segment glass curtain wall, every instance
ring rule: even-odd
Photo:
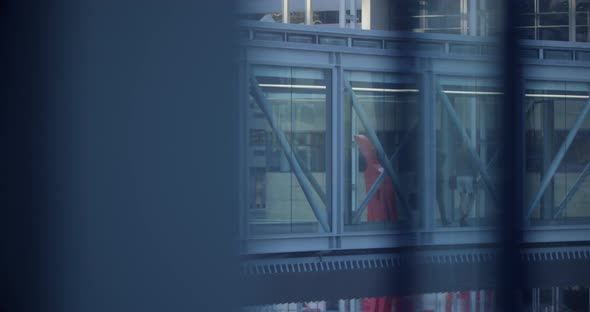
[[[528,81],[526,89],[525,99],[527,122],[527,163],[526,168],[527,196],[530,212],[535,223],[544,224],[567,221],[569,223],[587,223],[590,216],[590,185],[586,180],[585,176],[590,168],[585,168],[590,162],[590,118],[583,114],[587,108],[588,98],[588,83],[549,81]],[[569,136],[572,139],[568,149],[565,142]],[[547,179],[546,187],[542,188],[544,179]],[[561,158],[560,151],[566,151]],[[555,170],[550,169],[554,163]]]
[[[251,72],[258,86],[252,89],[262,91],[259,97],[252,91],[248,107],[249,141],[249,204],[248,219],[251,233],[259,234],[272,233],[329,232],[329,174],[331,161],[329,127],[329,70],[265,66],[252,66]]]
[[[436,117],[436,206],[435,215],[441,226],[492,226],[497,207],[499,176],[500,169],[498,160],[500,147],[502,93],[499,88],[500,82],[490,79],[467,77],[455,77],[443,76],[438,79],[442,93],[437,94]]]
[[[588,31],[590,16],[589,12],[590,6],[590,1],[584,0],[519,0],[519,7],[520,15],[519,34],[522,39],[541,40],[572,41],[586,42],[589,40]]]
[[[502,13],[501,1],[481,0],[395,0],[387,4],[381,0],[355,0],[354,14],[351,13],[351,1],[345,0],[345,26],[350,28],[352,19],[356,19],[355,28],[360,28],[363,7],[371,8],[371,19],[380,21],[376,29],[399,31],[412,31],[416,32],[487,36],[501,35]],[[588,42],[590,38],[590,0],[515,0],[519,15],[517,31],[520,39]],[[306,0],[251,0],[241,4],[241,19],[257,21],[298,24],[306,24]],[[339,1],[313,0],[311,3],[309,24],[339,26]],[[284,4],[288,4],[288,19],[284,18]],[[362,28],[374,29],[366,25]]]
[[[240,19],[247,20],[266,22],[298,24],[307,24],[306,18],[307,8],[307,0],[242,0],[239,5]],[[311,0],[309,9],[310,15],[310,19],[309,24],[314,25],[338,27],[340,22],[340,0]],[[344,8],[347,27],[350,27],[352,21],[356,21],[353,28],[359,28],[362,21],[362,10],[363,2],[368,0],[346,0]],[[284,13],[288,14],[286,19]]]

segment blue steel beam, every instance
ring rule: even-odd
[[[566,138],[552,162],[542,180],[540,187],[535,196],[528,209],[527,214],[527,218],[531,216],[535,208],[538,204],[547,188],[548,187],[558,168],[566,154],[583,122],[590,111],[590,99],[588,99],[580,114],[576,120],[575,124],[570,130]]]
[[[486,168],[489,168],[493,163],[496,159],[499,154],[499,152],[496,152],[488,162]],[[475,181],[475,184],[478,185],[482,179],[482,177],[481,172],[477,177]]]
[[[568,203],[575,194],[579,188],[583,183],[585,181],[587,177],[590,173],[590,162],[589,162],[577,178],[574,184],[564,197],[559,205],[557,210],[553,216],[553,218],[559,217],[558,216],[564,208],[567,203]]]
[[[313,188],[320,198],[325,206],[326,207],[328,207],[327,198],[327,197],[321,186],[315,178],[309,168],[303,164],[303,162],[301,158],[297,152],[292,153],[294,154],[295,158],[300,165],[302,169],[304,174],[311,184]]]
[[[385,173],[383,170],[378,176],[376,180],[372,186],[365,196],[363,200],[355,212],[352,220],[352,224],[358,223],[363,213],[367,207],[369,202],[376,193],[383,182],[385,177]],[[398,155],[401,149],[409,142],[410,134],[414,129],[417,125],[417,120],[415,120],[402,140],[402,141],[394,153],[391,157],[389,161],[392,163]]]
[[[282,149],[304,193],[304,194],[310,205],[316,218],[325,232],[329,232],[330,229],[326,214],[321,211],[320,205],[313,196],[311,183],[307,180],[303,171],[299,163],[293,154],[291,147],[285,135],[274,118],[271,108],[255,77],[251,76],[250,80],[251,94],[267,118],[272,129],[278,139]]]
[[[350,93],[351,97],[352,106],[361,122],[366,129],[369,139],[374,146],[376,151],[378,160],[383,167],[385,172],[390,176],[396,192],[400,201],[402,210],[410,217],[409,206],[406,198],[401,186],[400,180],[388,159],[381,144],[378,139],[375,131],[371,125],[367,116],[357,100],[355,92],[352,89],[350,82],[345,80],[345,89]]]
[[[477,166],[481,175],[483,181],[494,201],[498,200],[497,199],[497,194],[487,172],[487,168],[483,161],[479,158],[465,129],[461,122],[448,97],[443,91],[439,83],[437,83],[437,92],[442,100],[443,104],[447,111],[453,123],[462,137],[464,143],[469,151],[469,154],[472,160]]]

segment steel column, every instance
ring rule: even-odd
[[[345,10],[346,12],[345,3],[346,0],[339,0],[339,27],[341,28],[345,28],[346,24],[346,15]]]
[[[330,73],[332,73],[330,81],[332,88],[332,94],[330,110],[332,118],[331,123],[331,158],[332,177],[331,192],[331,212],[332,232],[335,236],[331,245],[337,248],[341,248],[341,235],[344,230],[345,209],[344,192],[344,157],[343,152],[344,134],[343,117],[344,111],[341,109],[344,96],[343,94],[342,81],[343,71],[340,65],[341,60],[339,53],[333,53],[331,62],[334,66]]]
[[[552,101],[542,101],[543,127],[543,159],[542,157],[543,162],[542,166],[543,172],[546,172],[550,166],[554,151],[553,145],[554,123],[554,107]],[[553,216],[554,204],[554,197],[552,191],[545,193],[542,199],[543,203],[543,208],[541,212],[541,217],[545,219],[551,218]],[[548,188],[553,189],[553,182],[550,182]]]
[[[306,0],[305,5],[305,23],[306,25],[310,25],[313,24],[312,21],[312,5],[311,0]]]
[[[421,118],[420,123],[420,135],[419,137],[422,142],[418,152],[422,156],[419,161],[419,173],[420,175],[418,184],[423,193],[419,200],[419,205],[422,215],[422,228],[428,231],[434,229],[435,217],[436,195],[437,194],[436,173],[437,160],[436,149],[436,116],[435,112],[436,94],[434,87],[435,83],[435,75],[432,69],[432,64],[427,62],[421,81],[421,93],[420,114]]]
[[[576,41],[576,0],[569,0],[568,20],[569,32],[569,41]]]
[[[539,189],[536,194],[528,209],[526,217],[530,217],[530,216],[539,202],[545,191],[549,185],[558,168],[566,154],[583,122],[590,111],[590,99],[588,99],[582,111],[578,117],[574,125],[570,130],[565,140],[561,146],[557,154],[553,160],[545,176],[544,176]]]
[[[478,12],[477,7],[477,0],[469,0],[467,9],[468,11],[468,32],[470,36],[477,36],[478,29],[477,24],[477,16]]]
[[[251,76],[250,83],[251,94],[267,118],[272,129],[278,139],[282,149],[303,191],[305,196],[309,203],[322,229],[326,232],[330,232],[330,227],[328,223],[327,216],[320,210],[320,206],[313,196],[311,183],[307,180],[299,163],[293,155],[294,153],[285,135],[272,115],[270,106],[266,101],[266,99],[255,77]]]
[[[350,6],[350,28],[355,29],[356,27],[356,0],[350,0],[349,4]]]
[[[282,9],[282,22],[285,23],[289,23],[289,0],[283,0]]]

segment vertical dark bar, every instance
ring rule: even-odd
[[[516,29],[518,18],[517,1],[505,0],[503,13],[504,17],[504,30],[502,55],[505,96],[503,110],[504,124],[502,161],[505,165],[502,179],[500,213],[499,217],[500,231],[500,267],[502,274],[498,296],[499,311],[522,311],[521,289],[523,285],[523,268],[520,261],[520,244],[522,240],[522,232],[524,201],[524,162],[525,158],[524,131],[524,106],[522,102],[522,74],[518,56],[519,45]]]
[[[400,133],[401,137],[409,135],[417,142],[421,142],[429,129],[430,125],[425,125],[425,117],[429,112],[426,108],[425,102],[429,100],[430,91],[425,91],[424,87],[431,87],[433,83],[430,62],[421,62],[415,55],[417,48],[414,30],[415,26],[414,16],[418,15],[419,7],[417,1],[398,0],[389,2],[391,30],[404,32],[404,41],[393,42],[394,48],[410,52],[406,55],[399,57],[394,57],[392,63],[394,71],[401,75],[408,75],[415,79],[417,86],[422,89],[414,105],[402,108],[399,113],[405,115],[405,129]],[[402,259],[407,259],[404,263],[404,269],[399,275],[391,276],[393,289],[397,293],[405,296],[419,294],[419,286],[423,281],[418,280],[423,276],[417,269],[417,264],[415,260],[417,248],[415,241],[402,239],[405,241],[397,242],[401,247],[397,251]],[[410,200],[410,193],[404,194],[409,202],[408,212],[409,222],[401,224],[400,231],[404,233],[406,237],[411,237],[427,225],[425,214],[434,213],[427,208],[428,199],[424,198]],[[408,161],[405,165],[410,171],[415,170],[417,175],[418,184],[426,183],[427,168],[423,168],[425,156],[424,152],[427,147],[423,144],[412,144],[399,152],[409,156]],[[414,119],[418,120],[417,131],[411,134],[410,123]],[[387,118],[396,118],[391,115]]]
[[[38,119],[38,109],[40,82],[36,74],[39,70],[41,54],[39,42],[42,31],[38,23],[47,5],[38,1],[28,1],[0,1],[0,169],[0,311],[40,311],[45,298],[41,293],[39,277],[39,252],[41,225],[44,219],[39,216],[39,209],[35,205],[35,196],[37,192],[34,167],[38,159],[38,133],[33,126]]]

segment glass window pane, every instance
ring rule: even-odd
[[[590,3],[584,2],[578,2],[576,8],[576,36],[575,40],[579,42],[586,42],[590,41],[589,33],[590,23]]]
[[[392,15],[392,26],[393,30],[412,30],[420,32],[429,32],[459,34],[461,31],[461,0],[395,0],[392,5],[395,9]]]
[[[553,27],[551,28],[539,28],[539,40],[543,40],[569,41],[569,35],[568,28],[566,27]]]
[[[256,66],[251,70],[264,94],[264,99],[270,110],[269,115],[262,109],[264,105],[251,96],[249,108],[249,128],[250,134],[249,151],[250,197],[249,223],[251,232],[258,234],[272,233],[317,232],[324,231],[318,220],[318,214],[326,218],[328,214],[328,198],[327,173],[330,156],[329,149],[329,139],[326,134],[327,122],[329,76],[326,70],[282,67]],[[271,125],[271,119],[276,126],[275,130]],[[281,134],[287,141],[280,139]]]
[[[588,11],[583,12],[577,11],[576,14],[576,26],[585,26],[589,24],[588,21],[589,17],[590,19],[590,13],[589,15]]]
[[[590,41],[588,29],[588,27],[584,26],[582,27],[576,27],[576,41],[581,42],[586,42]]]
[[[539,4],[540,12],[567,12],[569,7],[569,2],[566,0],[539,0]]]
[[[409,75],[396,75],[385,73],[363,72],[346,72],[347,91],[345,95],[345,125],[346,141],[344,154],[346,163],[345,194],[349,194],[345,223],[350,230],[376,229],[391,228],[393,222],[408,218],[408,212],[404,212],[400,202],[400,193],[387,171],[382,159],[387,158],[389,164],[403,186],[404,195],[409,200],[410,209],[416,207],[412,200],[415,196],[416,165],[415,160],[417,156],[413,151],[413,144],[416,131],[409,130],[417,123],[416,111],[419,92],[414,77]],[[375,191],[369,198],[367,195],[373,187]],[[377,142],[372,141],[371,133],[375,134]],[[380,159],[379,148],[384,152]]]
[[[545,26],[568,26],[569,24],[569,17],[568,13],[544,13],[542,14],[541,14],[539,19],[540,25]]]
[[[533,28],[519,28],[521,29],[517,29],[519,39],[530,40],[534,40],[535,38],[535,29]]]
[[[528,203],[532,202],[539,189],[541,181],[587,101],[588,95],[588,86],[582,83],[562,82],[546,82],[532,81],[527,84],[525,96],[525,104],[527,108],[527,157],[526,174]],[[590,146],[590,119],[586,118],[556,172],[540,203],[535,209],[532,218],[539,222],[546,223],[565,218],[572,222],[580,218],[590,216],[590,212],[586,208],[590,203],[587,199],[590,191],[590,183],[582,183],[573,197],[568,201],[564,201],[564,197],[572,188],[583,169],[590,161],[590,154],[587,147]]]
[[[491,225],[496,210],[494,192],[490,192],[490,188],[497,189],[499,172],[497,159],[500,147],[502,94],[499,89],[500,83],[494,80],[470,77],[440,77],[440,83],[444,94],[438,94],[438,101],[436,107],[436,210],[435,208],[436,219],[444,226],[480,226]],[[465,140],[462,132],[468,136],[469,141]],[[448,106],[443,98],[449,99]],[[458,121],[451,116],[457,116]],[[487,176],[483,175],[486,170]]]

